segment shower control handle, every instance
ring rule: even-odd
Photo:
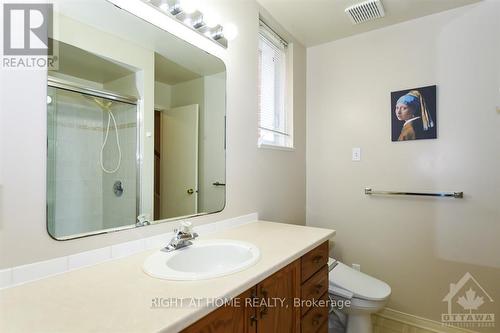
[[[113,186],[113,191],[116,197],[121,197],[124,191],[123,185],[121,181],[116,181]]]

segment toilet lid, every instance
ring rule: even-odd
[[[386,283],[352,268],[342,263],[339,262],[330,272],[329,276],[330,292],[336,294],[339,289],[351,292],[355,298],[370,300],[384,300],[391,294],[391,287]]]

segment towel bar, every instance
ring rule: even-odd
[[[373,190],[370,188],[365,188],[365,194],[368,195],[386,195],[409,196],[420,196],[443,197],[450,197],[458,199],[463,197],[464,196],[463,192],[436,192],[432,193],[412,192],[408,192],[386,191],[377,191]]]

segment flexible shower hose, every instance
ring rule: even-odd
[[[110,174],[114,173],[119,170],[121,164],[122,156],[119,138],[117,124],[114,116],[111,110],[112,101],[106,104],[102,102],[97,99],[94,99],[95,101],[102,109],[107,111],[108,115],[108,120],[105,137],[103,143],[101,147],[100,156],[100,166],[104,172]],[[110,170],[105,168],[103,161],[103,157],[104,149],[107,143],[108,138],[110,129],[111,120],[113,121],[118,151],[118,164],[114,169]]]

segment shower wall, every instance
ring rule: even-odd
[[[48,125],[47,206],[48,227],[51,234],[57,238],[98,230],[134,224],[136,219],[136,146],[137,116],[136,106],[113,101],[111,108],[117,122],[122,158],[120,167],[115,173],[109,174],[102,170],[100,162],[100,153],[106,132],[108,113],[97,105],[92,97],[65,90],[49,88],[48,113]],[[116,168],[119,157],[114,125],[111,120],[108,140],[103,152],[103,164],[110,171]],[[116,196],[112,188],[116,181],[121,181],[124,190],[121,196]]]
[[[137,214],[136,210],[137,198],[137,163],[136,152],[137,114],[135,105],[121,104],[114,103],[112,107],[112,111],[115,117],[118,129],[118,133],[122,154],[122,158],[120,167],[116,173],[110,174],[102,172],[102,178],[103,188],[102,195],[103,217],[103,228],[113,228],[136,223]],[[110,126],[108,140],[103,153],[104,159],[104,166],[108,169],[112,169],[116,168],[118,161],[118,154],[116,142],[116,138],[114,126]],[[121,196],[117,196],[112,189],[116,181],[122,182],[123,192]],[[105,135],[108,118],[108,114],[102,113],[103,135]]]

